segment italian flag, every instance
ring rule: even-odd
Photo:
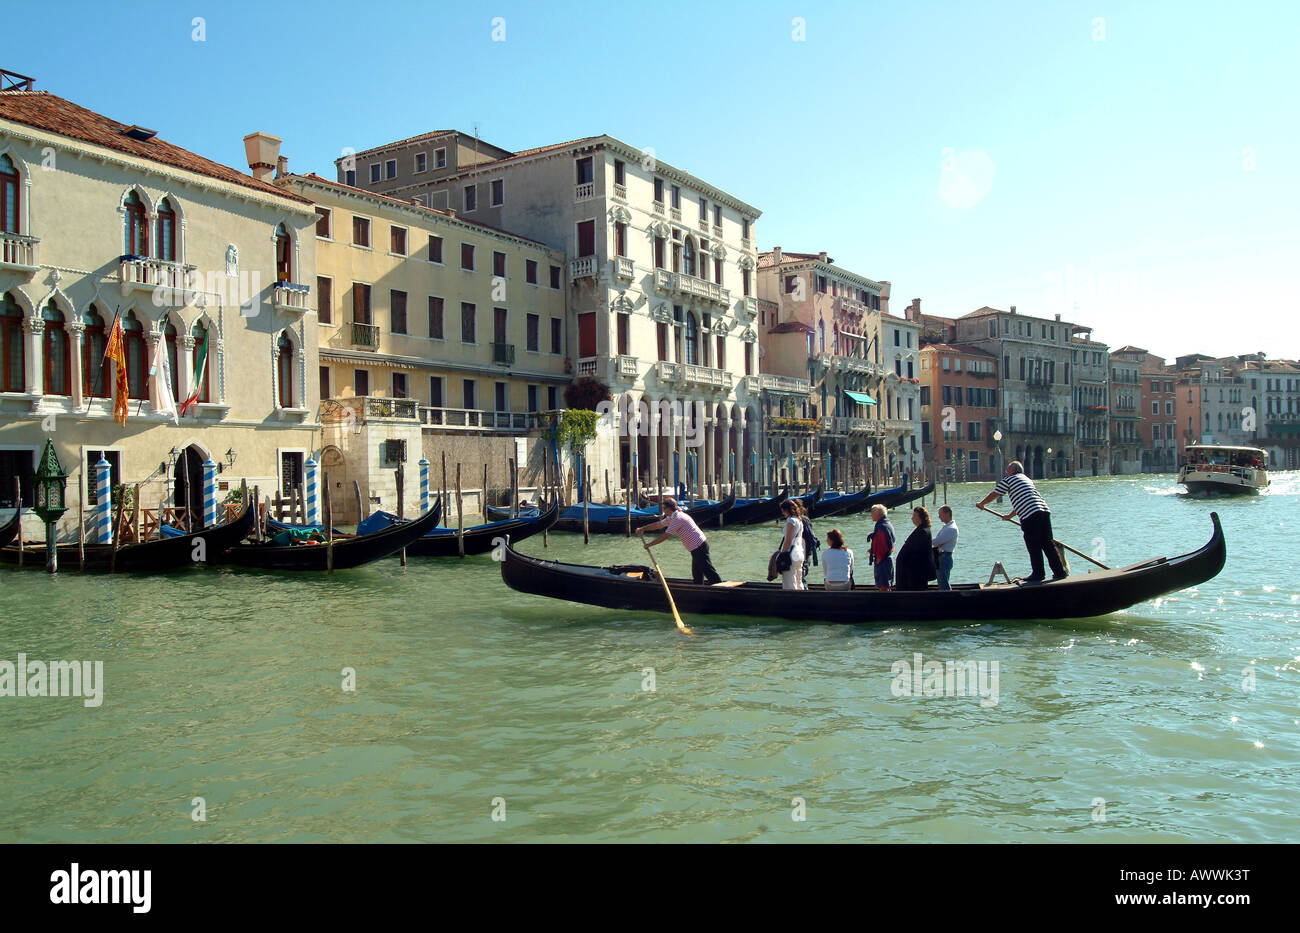
[[[180,407],[180,414],[184,415],[193,409],[197,415],[196,407],[205,378],[209,351],[210,328],[204,330],[204,338],[199,350],[186,392],[186,397]]]

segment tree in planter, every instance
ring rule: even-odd
[[[558,445],[569,452],[577,465],[577,487],[579,491],[578,501],[582,501],[586,494],[584,483],[584,457],[586,445],[596,438],[598,415],[594,410],[571,408],[561,414],[556,428]]]

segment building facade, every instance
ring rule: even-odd
[[[920,401],[920,326],[905,319],[882,313],[880,323],[880,335],[885,372],[881,389],[885,434],[884,450],[885,464],[892,481],[904,473],[918,477],[923,469],[922,450],[922,419]]]
[[[1270,470],[1294,470],[1300,468],[1300,363],[1290,360],[1259,360],[1248,363],[1241,374],[1251,380],[1251,406],[1256,414],[1256,423],[1259,428],[1255,443],[1268,451]]]
[[[447,206],[463,217],[534,239],[568,256],[559,284],[566,292],[572,326],[566,356],[572,378],[607,388],[625,412],[645,412],[645,419],[620,418],[618,427],[600,438],[592,462],[610,464],[624,489],[637,479],[642,486],[688,486],[701,490],[764,481],[759,442],[761,389],[757,377],[754,226],[760,211],[729,193],[610,136],[599,136],[512,153],[479,145],[476,161],[390,188],[386,193]],[[412,148],[404,142],[358,154],[356,164],[385,163]],[[368,175],[356,182],[368,188]]]
[[[0,264],[0,505],[13,505],[14,477],[22,479],[28,505],[35,457],[49,437],[70,480],[63,534],[75,532],[79,507],[90,508],[96,497],[94,463],[108,461],[113,485],[140,485],[140,508],[172,522],[202,524],[202,466],[214,462],[222,495],[236,491],[242,478],[268,494],[300,487],[305,459],[315,453],[318,409],[316,327],[308,294],[316,275],[311,203],[272,186],[273,138],[257,133],[245,141],[256,175],[245,174],[172,145],[144,128],[124,124],[29,86],[0,92],[0,179],[4,192],[3,260]],[[113,419],[116,366],[104,356],[116,319],[123,328],[128,407],[125,427]],[[177,422],[166,410],[164,395],[181,396],[196,382],[197,405]],[[200,381],[197,370],[205,345],[207,365]]]
[[[1108,475],[1110,471],[1109,440],[1110,426],[1109,349],[1105,343],[1091,339],[1091,331],[1080,329],[1071,337],[1071,359],[1074,377],[1075,447],[1074,477]]]
[[[920,352],[920,384],[919,402],[922,420],[922,448],[925,462],[935,465],[952,482],[995,480],[1003,465],[995,436],[999,412],[999,362],[991,353],[973,346],[938,343],[925,345]]]
[[[1111,473],[1117,475],[1137,474],[1141,468],[1141,451],[1146,442],[1142,435],[1140,368],[1147,351],[1127,347],[1110,353],[1111,429]]]
[[[1142,418],[1141,432],[1145,442],[1141,452],[1142,472],[1176,472],[1178,468],[1175,374],[1166,367],[1164,359],[1148,352],[1144,356],[1139,371],[1141,386],[1140,406]]]

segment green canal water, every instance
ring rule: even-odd
[[[1300,474],[1277,474],[1270,492],[1252,500],[1191,500],[1166,476],[1044,482],[1058,537],[1115,565],[1193,549],[1209,538],[1211,509],[1221,513],[1230,552],[1222,575],[1201,587],[1103,619],[1071,622],[837,627],[753,619],[693,619],[694,637],[679,635],[666,615],[609,611],[512,593],[491,558],[381,563],[328,577],[197,570],[157,579],[0,571],[0,659],[102,660],[104,701],[93,709],[75,697],[0,697],[0,842],[807,841],[1293,841],[1300,823],[1300,585],[1295,576]],[[994,559],[1028,573],[1017,530],[970,508],[987,487],[950,486],[962,533],[955,579],[986,579]],[[922,660],[998,662],[997,703],[971,696],[895,696],[893,664]],[[760,578],[779,533],[775,525],[712,532],[713,559],[726,579]],[[546,554],[585,563],[645,562],[636,542],[551,535]],[[819,534],[838,524],[863,555],[868,519],[819,520]],[[687,572],[685,552],[672,541],[656,551],[669,573]],[[343,668],[355,670],[355,691],[343,690]],[[540,536],[521,547],[543,554]],[[207,820],[192,819],[201,797]]]

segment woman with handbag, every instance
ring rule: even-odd
[[[804,589],[802,576],[805,553],[803,538],[803,524],[799,516],[798,502],[788,499],[781,504],[781,511],[785,518],[782,542],[778,554],[776,566],[781,575],[783,590],[797,590]]]

